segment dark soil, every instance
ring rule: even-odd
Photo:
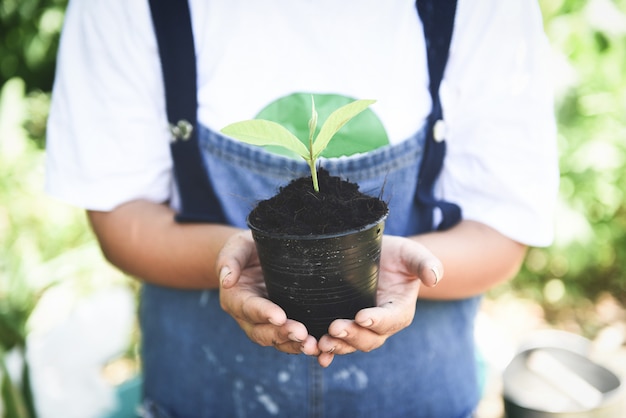
[[[294,180],[286,186],[280,188],[279,192],[272,198],[259,202],[249,215],[250,224],[263,231],[292,235],[332,234],[362,227],[374,223],[387,213],[388,209],[387,204],[379,198],[367,195],[359,191],[359,185],[329,174],[325,169],[319,168],[318,173],[319,192],[314,192],[311,177],[302,177]]]

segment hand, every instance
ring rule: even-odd
[[[318,345],[321,352],[318,358],[319,364],[326,368],[332,362],[334,355],[351,353],[357,350],[367,352],[382,346],[389,337],[410,325],[413,320],[420,283],[433,288],[443,277],[443,264],[424,246],[408,238],[384,235],[383,240],[377,296],[377,307],[364,309],[358,312],[354,320],[341,319],[333,321],[329,328],[329,333],[321,338]]]
[[[316,339],[308,334],[305,326],[301,323],[287,318],[283,309],[269,300],[267,294],[254,242],[249,231],[245,231],[234,235],[226,242],[217,259],[216,266],[220,281],[220,300],[222,308],[236,320],[239,325],[251,340],[263,346],[273,346],[280,351],[293,354],[303,353],[316,356],[320,354]]]

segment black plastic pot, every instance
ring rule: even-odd
[[[338,318],[353,319],[358,311],[364,308],[375,306],[380,260],[380,253],[386,215],[376,222],[358,229],[335,234],[298,236],[264,232],[248,222],[255,241],[270,300],[283,308],[289,318],[302,322],[307,327],[308,333],[318,339],[326,333],[331,322]]]

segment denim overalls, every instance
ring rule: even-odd
[[[466,417],[472,412],[478,398],[473,345],[473,320],[477,306],[477,299],[448,302],[418,301],[415,318],[411,326],[391,338],[380,348],[372,352],[337,356],[328,369],[321,369],[314,358],[284,354],[271,347],[261,347],[250,341],[234,320],[220,309],[218,291],[181,291],[144,284],[141,307],[145,395],[176,417],[430,417]],[[202,128],[198,137],[214,188],[232,225],[245,228],[245,218],[257,199],[269,197],[286,182],[285,172],[294,176],[306,174],[308,167],[305,163],[269,153]],[[330,172],[358,182],[362,190],[377,194],[385,183],[384,198],[389,201],[390,214],[386,223],[386,234],[406,235],[415,221],[414,196],[424,137],[423,129],[407,141],[359,156],[320,161]]]
[[[272,347],[262,347],[250,341],[234,320],[221,309],[217,290],[193,291],[178,290],[146,284],[143,288],[140,313],[146,415],[158,417],[197,418],[208,417],[467,417],[471,415],[479,399],[474,349],[473,322],[479,302],[477,298],[444,302],[418,301],[414,322],[373,352],[336,356],[329,369],[320,368],[315,358],[281,353]],[[201,165],[209,174],[209,187],[218,200],[224,222],[244,228],[247,214],[258,200],[268,198],[290,179],[308,173],[308,166],[303,162],[276,155],[225,137],[198,125],[196,133]],[[430,123],[412,137],[396,145],[387,146],[366,154],[334,159],[322,159],[321,163],[332,175],[339,175],[359,184],[362,191],[378,196],[384,186],[383,198],[389,202],[390,213],[384,233],[405,236],[419,232],[420,208],[415,204],[422,156],[429,142]]]

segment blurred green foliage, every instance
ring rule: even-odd
[[[556,217],[556,242],[548,249],[531,249],[524,266],[517,279],[494,291],[495,294],[512,289],[541,302],[548,313],[570,306],[582,306],[586,303],[591,303],[604,293],[609,293],[623,304],[626,303],[626,16],[626,0],[541,0],[546,32],[553,47],[555,60],[556,106],[558,123],[561,177],[560,202]]]
[[[68,306],[59,306],[57,314],[61,314],[87,295],[104,287],[118,284],[127,285],[130,280],[105,262],[95,239],[89,228],[84,211],[56,201],[43,194],[45,152],[28,135],[25,127],[30,116],[28,109],[32,104],[32,97],[26,94],[26,85],[19,77],[6,82],[0,91],[0,416],[15,418],[35,417],[28,380],[28,370],[24,358],[29,331],[38,324],[31,324],[31,316],[39,300],[49,289],[64,289],[70,296]],[[42,93],[41,98],[49,97]]]
[[[19,76],[26,84],[28,91],[38,90],[50,91],[53,82],[55,58],[67,0],[1,0],[0,5],[0,86],[12,77]]]
[[[25,83],[28,103],[27,109],[28,115],[24,123],[30,138],[34,139],[40,148],[44,146],[45,126],[49,96],[53,83],[57,50],[64,17],[64,13],[68,0],[1,0],[0,5],[0,87],[13,77],[18,77]]]
[[[14,418],[34,418],[36,414],[29,382],[28,365],[25,361],[25,353],[30,325],[29,320],[41,297],[51,287],[68,286],[77,297],[91,291],[96,287],[127,279],[104,261],[82,211],[51,200],[43,194],[45,127],[54,73],[55,58],[67,0],[1,0],[0,5],[0,416]]]

